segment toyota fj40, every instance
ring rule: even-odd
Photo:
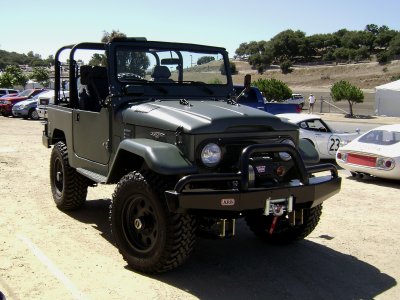
[[[55,102],[48,105],[48,118],[45,123],[42,141],[47,148],[53,146],[50,161],[50,184],[56,206],[62,211],[78,209],[85,203],[88,187],[100,184],[116,184],[110,209],[111,230],[118,249],[129,265],[136,270],[147,273],[160,273],[181,265],[193,250],[197,232],[215,232],[221,237],[234,236],[236,219],[243,218],[255,235],[268,242],[276,243],[302,239],[315,229],[321,214],[322,202],[339,191],[341,180],[334,165],[330,164],[306,166],[304,160],[318,159],[316,151],[307,142],[299,139],[298,127],[263,111],[242,105],[236,101],[230,72],[228,54],[224,48],[189,44],[148,41],[143,38],[119,38],[107,43],[82,43],[63,47],[55,54]],[[66,51],[69,55],[69,68],[70,96],[67,102],[62,100],[61,86],[60,57]],[[83,51],[100,51],[100,65],[78,65],[76,55]],[[192,63],[204,56],[212,57],[210,62],[201,66]],[[226,72],[219,72],[221,63]]]

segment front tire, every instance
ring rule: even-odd
[[[196,224],[194,219],[191,215],[170,213],[167,207],[163,194],[167,187],[163,178],[153,173],[131,172],[122,178],[116,187],[110,209],[110,215],[112,232],[120,252],[128,264],[135,270],[146,273],[161,273],[177,267],[183,263],[194,248]]]
[[[68,153],[66,145],[62,142],[59,142],[54,145],[50,160],[50,178],[52,194],[57,207],[61,210],[65,211],[78,209],[85,203],[87,194],[88,180],[68,164]]]
[[[269,243],[276,244],[281,244],[303,239],[307,236],[314,230],[318,223],[322,212],[322,204],[309,209],[304,209],[303,216],[303,224],[294,226],[289,223],[289,220],[284,217],[279,217],[278,221],[272,234],[268,233],[271,227],[273,216],[264,216],[260,212],[249,214],[251,215],[246,216],[246,222],[250,229],[255,235]]]
[[[31,109],[28,114],[28,117],[33,120],[38,120],[39,118],[38,111],[37,113],[36,109]]]

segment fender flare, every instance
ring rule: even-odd
[[[114,170],[114,164],[118,161],[118,157],[121,152],[126,152],[131,153],[142,158],[150,169],[159,174],[167,175],[188,174],[197,173],[197,167],[190,162],[183,154],[177,146],[168,143],[147,139],[140,139],[126,139],[121,142],[117,150],[117,154],[112,166],[111,170]]]
[[[304,163],[309,164],[318,163],[320,160],[319,154],[312,142],[308,139],[304,138],[300,138],[299,141],[299,151]]]

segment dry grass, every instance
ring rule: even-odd
[[[379,85],[392,81],[392,76],[400,76],[400,61],[397,60],[383,66],[375,62],[353,64],[339,65],[313,66],[309,67],[295,67],[291,73],[283,75],[279,69],[274,69],[266,71],[263,75],[258,75],[256,71],[251,69],[251,66],[246,62],[238,61],[234,61],[240,74],[234,75],[234,83],[239,84],[243,83],[243,76],[248,73],[252,74],[252,80],[256,80],[259,78],[273,78],[278,79],[288,84],[290,88],[294,89],[299,88],[311,88],[315,90],[320,89],[329,89],[332,84],[340,80],[345,80],[358,87],[365,90],[372,89]]]

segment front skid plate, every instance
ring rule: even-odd
[[[265,205],[267,199],[282,199],[294,196],[294,209],[299,206],[304,207],[314,207],[340,191],[341,181],[340,177],[333,178],[330,176],[310,177],[308,185],[299,185],[282,188],[283,187],[271,188],[250,188],[244,192],[233,190],[225,191],[193,190],[186,192],[166,191],[165,194],[170,211],[175,212],[182,212],[193,209],[228,211],[239,212],[247,210],[260,209],[264,209]]]

